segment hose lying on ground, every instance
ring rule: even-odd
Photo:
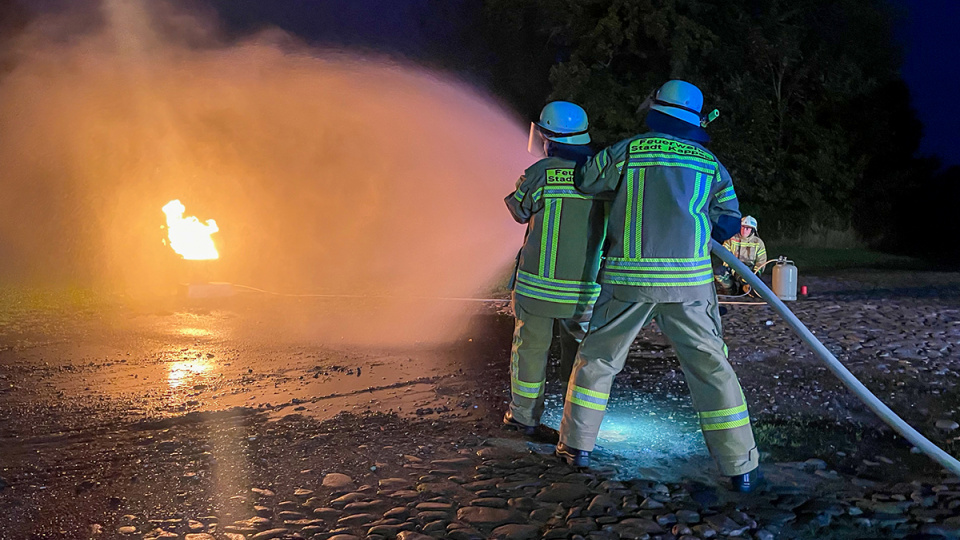
[[[738,272],[785,321],[791,328],[826,364],[829,369],[871,410],[887,424],[921,451],[960,478],[960,462],[931,442],[897,415],[873,394],[844,366],[836,358],[784,304],[774,293],[735,256],[716,241],[711,240],[711,251],[728,265]]]

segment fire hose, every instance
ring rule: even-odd
[[[790,327],[818,356],[841,382],[874,413],[885,423],[906,439],[922,452],[937,462],[956,476],[960,478],[960,462],[926,438],[902,419],[872,393],[842,364],[785,305],[772,291],[735,256],[716,241],[711,240],[711,251],[724,262],[740,274],[783,319]]]

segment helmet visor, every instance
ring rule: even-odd
[[[541,158],[546,157],[545,150],[545,145],[548,140],[540,128],[535,122],[531,122],[527,148],[528,152],[536,157]]]

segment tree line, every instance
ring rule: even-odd
[[[526,115],[534,116],[544,101],[564,98],[583,105],[591,117],[591,133],[599,146],[645,130],[637,108],[651,90],[672,77],[694,82],[705,92],[705,110],[720,109],[721,117],[710,126],[714,150],[733,174],[744,211],[758,217],[767,236],[793,236],[811,229],[853,229],[864,242],[885,250],[960,262],[960,247],[950,240],[959,229],[950,214],[960,202],[960,167],[941,171],[937,159],[915,157],[923,129],[910,105],[909,92],[899,73],[901,53],[892,33],[903,16],[883,0],[529,0],[484,0],[482,14],[490,78],[495,90]]]

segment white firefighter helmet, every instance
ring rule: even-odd
[[[573,103],[564,101],[554,101],[546,105],[542,110],[539,121],[531,123],[530,134],[528,141],[528,151],[536,155],[542,155],[545,141],[576,145],[585,145],[591,141],[588,131],[588,117],[583,108]]]
[[[688,82],[680,80],[670,80],[663,84],[656,93],[651,108],[695,126],[701,126],[701,112],[703,104],[703,94],[698,87]]]
[[[754,217],[747,215],[749,216],[744,216],[741,220],[741,227],[749,227],[757,231],[757,221]]]

